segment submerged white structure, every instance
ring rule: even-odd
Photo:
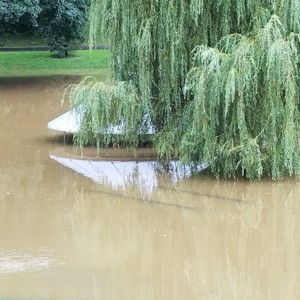
[[[65,156],[50,154],[51,159],[66,167],[71,169],[76,172],[89,178],[96,183],[110,185],[113,189],[122,188],[133,186],[138,186],[142,193],[151,193],[158,185],[158,177],[162,172],[169,177],[173,183],[181,179],[189,177],[195,172],[199,172],[207,168],[208,164],[200,164],[192,168],[175,160],[171,160],[166,171],[155,158],[155,154],[152,158],[144,159],[135,159],[134,155],[129,159],[124,159],[121,155],[110,159],[110,160],[101,158],[95,159],[82,159],[73,157],[69,155]],[[71,109],[48,123],[48,128],[52,130],[73,134],[79,131],[82,118],[82,113],[77,109]],[[149,116],[145,115],[141,123],[144,129],[141,133],[150,135],[155,133],[155,127]],[[121,124],[103,129],[99,129],[99,133],[124,134],[124,125],[121,119]]]
[[[49,122],[48,123],[47,127],[52,130],[59,131],[67,133],[75,133],[79,131],[82,116],[81,115],[77,113],[75,109],[71,109],[54,119]]]
[[[79,131],[83,115],[80,109],[75,109],[73,108],[54,119],[48,122],[47,127],[52,130],[73,134]],[[106,134],[104,133],[117,134],[124,134],[124,125],[121,119],[120,125],[113,125],[108,128],[99,128],[99,133]],[[155,126],[148,115],[145,115],[141,123],[143,124],[145,130],[141,130],[141,133],[148,134],[150,135],[155,133]]]

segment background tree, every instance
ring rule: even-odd
[[[62,57],[68,56],[70,51],[78,46],[84,39],[83,34],[83,30],[87,20],[89,0],[7,0],[0,0],[0,34],[38,35],[45,36],[49,46],[51,47],[51,52],[54,52],[55,56]]]
[[[299,112],[299,56],[300,2],[296,0],[247,0],[126,0],[122,1],[108,0],[93,0],[91,11],[91,37],[95,35],[97,26],[111,47],[116,83],[108,86],[98,82],[87,80],[71,89],[71,101],[73,105],[83,107],[85,112],[81,130],[75,138],[77,143],[81,145],[99,134],[99,128],[124,119],[126,145],[138,146],[138,129],[145,114],[150,116],[156,127],[153,144],[160,158],[168,159],[174,155],[183,161],[193,163],[208,162],[215,176],[235,177],[241,175],[251,178],[259,178],[266,173],[274,179],[281,178],[286,173],[300,177]],[[106,134],[103,145],[120,142],[117,136]]]
[[[51,52],[54,52],[56,57],[65,57],[69,55],[70,50],[75,49],[84,40],[83,33],[83,29],[86,24],[87,18],[88,8],[86,0],[41,0],[40,3],[42,10],[39,19],[39,23],[43,27],[48,43],[51,48]]]
[[[21,34],[33,34],[36,30],[38,26],[37,20],[41,10],[39,6],[39,0],[0,0],[0,33],[4,33]]]

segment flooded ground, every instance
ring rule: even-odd
[[[47,122],[68,109],[59,105],[66,78],[43,80],[1,80],[0,86],[0,299],[82,299],[137,300],[232,299],[300,299],[300,237],[297,233],[300,227],[300,183],[291,179],[278,183],[267,181],[251,183],[244,181],[216,181],[211,177],[203,175],[184,178],[175,171],[170,175],[151,172],[148,165],[141,165],[136,169],[146,172],[142,180],[138,180],[137,171],[128,176],[135,179],[114,185],[117,175],[109,178],[108,165],[103,166],[107,178],[101,177],[98,181],[83,175],[52,156],[60,153],[72,151],[69,146],[64,147],[62,139],[56,139],[56,133],[47,129]],[[122,165],[118,176],[132,167]]]

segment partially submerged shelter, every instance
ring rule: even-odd
[[[75,109],[73,108],[52,120],[48,122],[47,127],[52,130],[73,134],[79,131],[83,115],[80,109]],[[108,132],[111,134],[124,134],[124,127],[122,119],[118,125],[113,125],[109,128],[105,128],[103,129],[99,128],[99,133],[103,133]],[[146,134],[150,134],[150,135],[155,133],[155,127],[151,120],[149,116],[146,115],[142,121],[142,122],[146,127]]]

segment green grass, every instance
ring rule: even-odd
[[[31,76],[39,76],[43,75],[47,76],[54,75],[95,75],[108,71],[110,52],[107,50],[79,50],[74,52],[74,57],[60,59],[51,57],[50,52],[46,51],[32,51],[0,52],[0,77]]]

